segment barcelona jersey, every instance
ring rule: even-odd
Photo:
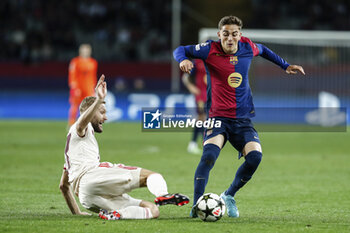
[[[174,57],[179,63],[186,59],[192,58],[203,59],[207,74],[207,108],[209,117],[247,118],[255,116],[253,101],[251,90],[249,83],[248,74],[252,58],[259,55],[279,65],[282,69],[286,69],[289,65],[288,63],[272,51],[263,45],[254,43],[248,38],[242,36],[238,44],[238,49],[236,53],[232,54],[227,54],[223,51],[220,41],[210,41],[195,45],[181,46],[174,50]]]

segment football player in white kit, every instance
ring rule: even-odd
[[[169,194],[167,190],[167,184],[161,174],[138,167],[132,167],[121,164],[114,164],[107,162],[100,162],[99,148],[94,133],[102,133],[103,129],[102,125],[107,120],[105,103],[104,99],[107,93],[107,87],[104,75],[102,75],[99,80],[95,89],[96,97],[86,97],[80,105],[80,116],[74,125],[72,125],[68,133],[65,151],[65,163],[63,172],[60,183],[60,188],[63,195],[72,214],[83,215],[89,215],[89,213],[81,211],[74,197],[72,190],[77,195],[82,206],[91,211],[99,212],[99,216],[103,219],[113,220],[122,219],[147,219],[156,218],[160,215],[157,205],[174,204],[180,206],[187,204],[189,200],[187,196],[177,193],[173,194]],[[147,201],[132,198],[126,193],[139,187],[147,187],[151,193],[155,195],[155,204]]]

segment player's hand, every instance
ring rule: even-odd
[[[301,74],[305,75],[305,73],[302,67],[303,66],[295,65],[289,65],[286,70],[286,73],[289,74],[297,74],[298,70]]]
[[[95,89],[96,97],[102,100],[106,97],[107,93],[107,85],[105,81],[105,76],[102,74],[99,80],[98,81],[98,82]]]
[[[194,66],[192,62],[190,60],[186,59],[184,60],[179,64],[180,68],[183,72],[190,73]]]

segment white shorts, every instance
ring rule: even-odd
[[[79,198],[80,202],[84,208],[94,211],[98,211],[101,209],[105,209],[109,211],[122,209],[128,206],[139,206],[142,200],[136,199],[133,198],[126,193],[141,186],[139,184],[141,168],[137,167],[131,167],[120,164],[113,164],[105,162],[99,165],[99,167],[92,169],[82,176],[79,186]]]

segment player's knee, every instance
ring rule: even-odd
[[[206,144],[203,149],[203,156],[202,154],[201,162],[203,162],[208,166],[212,166],[214,165],[216,160],[219,155],[220,151],[220,149],[217,145],[213,144]]]
[[[249,165],[253,167],[258,167],[258,166],[260,163],[262,159],[262,153],[259,151],[254,151],[256,150],[249,152],[246,156],[246,160]]]
[[[147,179],[148,179],[150,175],[154,174],[158,174],[158,173],[145,169],[142,168],[140,174],[140,179],[139,184],[140,182],[140,187],[146,187],[147,185]]]
[[[150,211],[151,215],[152,215],[151,218],[158,218],[159,216],[159,210],[157,206],[153,203],[146,201],[141,201],[140,206],[140,207],[145,208],[146,211]],[[149,218],[151,217],[147,217],[145,218]]]
[[[151,211],[153,218],[158,218],[160,213],[158,208],[155,204],[151,209]]]

